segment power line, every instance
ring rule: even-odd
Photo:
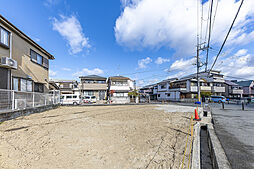
[[[200,41],[202,41],[203,36],[202,38],[203,30],[203,5],[202,0],[201,1],[201,6],[202,4],[201,11],[201,29],[200,33],[201,31],[200,36]]]
[[[237,17],[244,1],[245,0],[242,0],[237,12],[235,17],[233,21],[227,34],[219,51],[211,67],[211,70],[210,68],[208,75],[210,73],[214,66],[223,48],[226,42],[230,32],[231,32],[232,28]]]
[[[207,24],[206,29],[204,42],[206,42],[208,30],[209,22],[210,16],[211,18],[210,13],[210,4],[209,7],[207,17]]]
[[[214,25],[217,12],[218,5],[219,3],[218,4],[219,0],[217,0],[215,11],[214,17],[212,25],[212,30],[214,26]]]
[[[205,63],[206,67],[205,66],[205,71],[207,71],[208,59],[210,44],[211,32],[211,28],[212,24],[211,26],[212,18],[212,12],[213,4],[213,0],[211,0],[210,12],[209,27],[208,43],[207,46],[206,61]]]

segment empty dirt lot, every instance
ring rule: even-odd
[[[97,106],[75,107],[64,107],[7,121],[0,125],[0,168],[32,168],[36,169],[43,168],[64,168],[111,169],[148,168],[179,168],[182,160],[189,126],[190,118],[193,108],[189,107],[178,107],[171,105],[124,105],[122,106]],[[185,166],[189,158],[186,154]]]

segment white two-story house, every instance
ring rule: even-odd
[[[110,102],[111,103],[118,103],[122,104],[126,103],[130,103],[130,98],[128,94],[130,92],[134,90],[134,81],[127,77],[119,76],[108,77],[108,99]]]

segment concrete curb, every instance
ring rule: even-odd
[[[226,155],[222,146],[214,130],[213,124],[209,124],[207,125],[208,131],[208,142],[211,155],[212,162],[213,164],[213,168],[218,169],[231,169],[231,166]]]
[[[193,143],[192,158],[192,162],[191,169],[199,169],[201,168],[200,155],[200,124],[199,122],[195,124],[194,127],[194,138]]]
[[[212,121],[212,116],[211,109],[208,105],[208,107],[204,108],[200,115],[202,119],[200,123],[198,121],[194,126],[194,137],[192,155],[192,164],[191,168],[194,169],[198,169],[202,168],[201,163],[201,158],[200,154],[201,148],[200,134],[201,130],[201,126],[205,126],[207,127],[208,141],[208,147],[210,152],[212,164],[214,169],[232,169],[227,157],[221,144],[215,132]]]

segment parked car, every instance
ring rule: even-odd
[[[251,98],[251,101],[249,102],[254,103],[254,98]]]
[[[221,102],[225,103],[226,99],[224,96],[211,96],[211,101],[217,103],[223,103]]]
[[[83,101],[83,103],[96,103],[96,97],[94,96],[84,96]]]
[[[72,104],[73,105],[77,105],[81,103],[81,99],[80,95],[76,94],[63,94],[62,96],[61,94],[60,101],[62,105],[70,105]]]

